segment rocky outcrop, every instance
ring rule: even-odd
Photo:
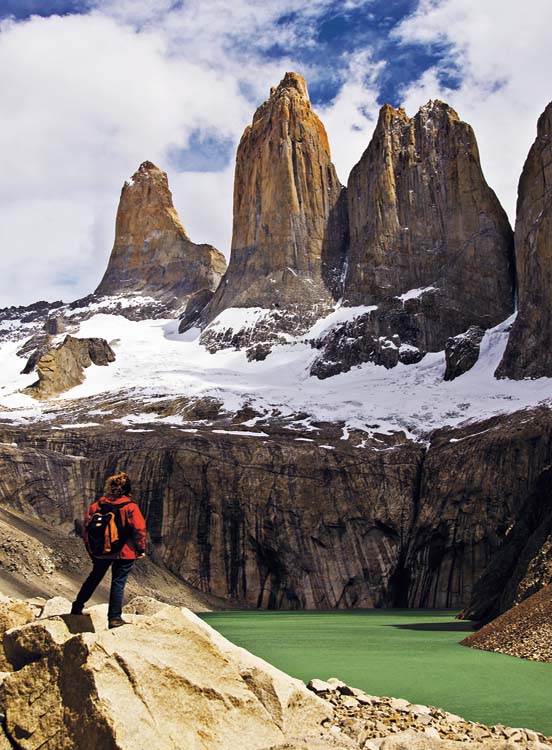
[[[92,338],[82,339],[67,335],[63,342],[43,353],[39,349],[40,355],[36,364],[39,380],[34,384],[25,389],[26,393],[38,399],[45,399],[57,395],[78,385],[84,381],[84,370],[92,364],[100,366],[106,366],[115,360],[115,354],[107,342],[100,338]],[[30,371],[38,357],[32,354],[24,371]]]
[[[483,329],[477,326],[472,326],[468,331],[455,337],[449,338],[445,345],[445,355],[446,367],[444,378],[447,382],[453,380],[470,370],[476,363],[479,357],[481,342],[485,333]]]
[[[180,750],[185,747],[228,750],[294,747],[294,741],[321,750],[348,746],[335,739],[321,724],[332,717],[331,705],[306,689],[305,685],[227,641],[191,612],[149,600],[132,609],[148,614],[125,614],[132,624],[112,632],[105,629],[105,608],[88,610],[84,616],[63,615],[39,620],[7,633],[5,637],[15,670],[0,685],[0,704],[8,747],[29,750],[84,750],[92,747],[96,750]]]
[[[552,585],[547,585],[539,591],[507,611],[472,635],[462,641],[462,645],[474,648],[507,654],[535,661],[552,662]]]
[[[433,100],[410,119],[402,109],[383,106],[371,144],[352,171],[347,186],[350,244],[344,276],[343,296],[345,305],[382,305],[393,310],[411,305],[408,329],[400,338],[401,342],[428,351],[442,350],[447,339],[465,331],[472,325],[488,328],[504,320],[514,309],[513,237],[507,218],[494,193],[487,185],[482,174],[475,137],[471,127],[460,120],[454,110],[442,102]],[[431,292],[431,305],[424,304],[423,296]]]
[[[352,320],[339,324],[319,338],[311,342],[314,347],[321,350],[311,367],[310,373],[321,379],[349,371],[352,367],[368,362],[383,366],[389,369],[400,363],[411,364],[421,361],[427,349],[416,323],[416,310],[423,309],[430,313],[435,307],[433,293],[403,305],[400,300],[389,300],[387,304],[359,315]]]
[[[141,294],[155,297],[175,306],[182,306],[191,295],[205,289],[215,290],[226,268],[224,256],[211,245],[193,243],[188,236],[174,208],[166,173],[147,160],[123,186],[117,215],[115,241],[107,269],[101,282],[96,291],[97,295]]]
[[[497,377],[508,377],[514,379],[552,377],[552,326],[549,313],[552,296],[552,101],[539,118],[536,139],[530,150],[519,182],[515,234],[516,260],[519,291],[519,311],[510,336],[503,360],[497,371]]]
[[[249,307],[299,309],[303,312],[302,328],[330,305],[332,298],[324,280],[331,286],[330,278],[341,261],[346,231],[345,206],[343,192],[330,157],[330,150],[324,126],[312,109],[304,79],[296,73],[287,73],[279,85],[271,91],[270,98],[256,110],[251,126],[246,128],[238,147],[234,188],[234,216],[231,258],[226,275],[205,313],[204,320],[211,320],[224,309],[232,307]]]

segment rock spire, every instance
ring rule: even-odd
[[[512,312],[514,287],[512,232],[506,215],[483,176],[475,136],[471,127],[460,119],[454,110],[442,101],[431,101],[410,119],[402,108],[382,107],[372,141],[350,175],[347,192],[349,217],[350,247],[344,289],[346,305],[378,304],[387,298],[398,297],[411,291],[431,288],[437,308],[438,326],[432,325],[423,345],[429,349],[442,349],[446,339],[476,325],[487,328],[503,320]]]
[[[145,161],[123,187],[117,214],[115,241],[107,269],[96,293],[101,295],[134,294],[138,293],[160,298],[177,306],[188,300],[193,294],[205,289],[214,291],[226,267],[224,256],[209,244],[194,244],[188,236],[174,208],[166,174],[151,162]]]
[[[271,90],[270,98],[256,110],[251,125],[246,128],[238,147],[235,172],[232,251],[228,270],[207,312],[209,320],[227,307],[300,307],[316,315],[333,300],[322,279],[336,265],[334,256],[342,251],[345,214],[344,194],[331,160],[327,135],[324,126],[312,109],[304,78],[296,73],[286,73],[279,85]]]
[[[498,377],[509,377],[514,379],[552,377],[552,324],[550,318],[550,306],[552,299],[552,102],[550,102],[539,119],[537,127],[537,137],[530,150],[519,181],[515,235],[516,261],[518,278],[519,312],[513,327],[503,359],[496,373]]]

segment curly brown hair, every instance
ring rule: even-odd
[[[113,475],[108,478],[105,484],[105,494],[117,498],[130,494],[131,488],[131,484],[129,476],[124,472],[120,472],[117,474]]]

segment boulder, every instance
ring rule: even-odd
[[[131,615],[132,624],[112,631],[66,635],[62,621],[47,621],[24,627],[11,633],[28,658],[19,660],[20,670],[10,675],[0,687],[0,710],[4,713],[6,734],[15,746],[29,750],[114,750],[179,750],[189,748],[237,750],[285,747],[329,747],[330,736],[321,725],[333,716],[331,706],[306,689],[305,685],[227,641],[189,611],[165,605],[152,615]],[[332,746],[351,747],[350,740]]]
[[[46,399],[59,394],[84,382],[84,369],[93,364],[100,366],[106,366],[115,360],[115,354],[105,339],[97,338],[82,339],[67,335],[62,343],[41,354],[37,364],[39,380],[23,391],[37,399]],[[32,354],[26,369],[33,358]]]
[[[15,627],[21,626],[33,621],[35,615],[32,606],[25,602],[11,599],[7,597],[2,597],[0,601],[0,671],[11,671],[12,667],[9,661],[6,657],[3,643],[3,639],[5,632]]]
[[[166,173],[149,161],[145,161],[122,189],[116,222],[115,241],[106,271],[96,291],[100,295],[141,294],[161,299],[178,307],[183,306],[192,295],[203,289],[215,290],[226,268],[225,258],[216,248],[207,244],[197,244],[191,241],[184,228],[174,207]]]
[[[476,363],[479,357],[480,349],[480,345],[485,332],[481,327],[476,326],[472,326],[464,333],[448,339],[445,345],[445,352],[446,368],[444,378],[446,381],[450,381],[458,377],[471,369]]]

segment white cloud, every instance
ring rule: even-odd
[[[552,4],[547,0],[532,0],[530,4],[500,0],[422,0],[416,13],[402,23],[396,33],[405,43],[448,44],[451,50],[442,64],[428,71],[404,93],[404,104],[410,115],[429,98],[442,98],[457,110],[460,116],[473,126],[478,141],[483,168],[488,182],[496,192],[513,224],[519,176],[529,148],[535,138],[537,118],[552,98],[550,29],[552,25]],[[453,71],[461,76],[460,87],[454,91],[441,83],[443,75]]]
[[[240,91],[238,78],[233,74],[169,54],[164,34],[152,29],[140,33],[106,16],[35,17],[26,22],[3,24],[0,36],[0,69],[10,71],[10,75],[0,77],[0,99],[4,113],[0,125],[0,148],[3,178],[0,182],[0,304],[27,303],[44,296],[69,298],[91,292],[100,279],[112,245],[116,207],[122,182],[147,158],[167,170],[166,153],[170,146],[186,147],[190,134],[199,128],[236,141],[251,116],[251,104]],[[175,195],[194,194],[197,216],[210,211],[216,218],[204,224],[201,239],[215,243],[229,236],[228,194],[221,195],[221,184],[231,197],[228,179],[210,180],[195,174],[180,175]],[[183,211],[182,219],[187,227],[198,223]],[[204,199],[205,209],[198,211],[197,202]]]
[[[327,107],[320,108],[318,112],[327,130],[332,153],[332,159],[341,182],[346,185],[351,168],[357,163],[368,144],[376,124],[379,110],[378,98],[377,78],[384,64],[380,63],[374,64],[369,51],[364,50],[350,55],[347,71],[344,76],[344,82],[338,94]]]

